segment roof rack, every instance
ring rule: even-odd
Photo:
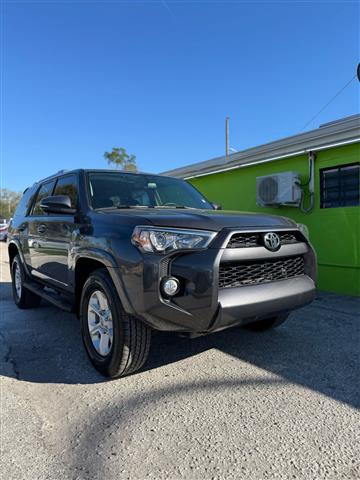
[[[67,172],[69,170],[63,169],[49,176],[44,178],[37,182],[35,183],[41,183],[54,177],[58,175],[60,175]]]

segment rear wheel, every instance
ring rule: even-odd
[[[13,297],[16,304],[20,309],[33,308],[38,307],[41,301],[41,297],[28,290],[24,286],[25,278],[25,274],[24,269],[21,262],[20,256],[17,254],[13,260],[11,267],[12,281],[12,285]]]
[[[116,378],[130,374],[140,369],[145,362],[149,352],[151,336],[151,330],[137,319],[126,314],[123,309],[118,294],[106,269],[99,269],[92,273],[86,281],[83,288],[80,305],[80,316],[83,341],[89,358],[97,370],[104,375],[112,378]]]
[[[244,325],[244,328],[249,329],[247,330],[255,331],[259,332],[268,330],[269,329],[278,327],[280,325],[285,322],[288,317],[288,314],[284,314],[264,319],[251,323]]]

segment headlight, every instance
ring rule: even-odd
[[[298,222],[297,226],[302,234],[306,237],[305,238],[309,240],[310,236],[309,234],[309,230],[307,226],[303,224],[299,223]]]
[[[205,249],[210,243],[217,233],[215,232],[200,230],[188,230],[161,228],[142,226],[136,226],[132,235],[132,243],[145,252],[166,253],[176,250],[197,249]]]

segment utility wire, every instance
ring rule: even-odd
[[[302,129],[298,132],[300,133],[321,113],[344,91],[351,83],[357,76],[357,74],[356,74],[336,93],[314,116],[302,127]]]

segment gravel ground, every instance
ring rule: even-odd
[[[274,331],[258,334],[236,329],[193,340],[166,334],[154,334],[149,361],[140,373],[115,381],[106,381],[93,370],[83,350],[76,318],[43,303],[37,310],[19,311],[12,302],[5,244],[0,249],[2,257],[0,371],[1,379],[1,473],[4,479],[180,479],[352,479],[360,479],[360,298],[321,294],[312,305],[292,314],[289,321]]]

